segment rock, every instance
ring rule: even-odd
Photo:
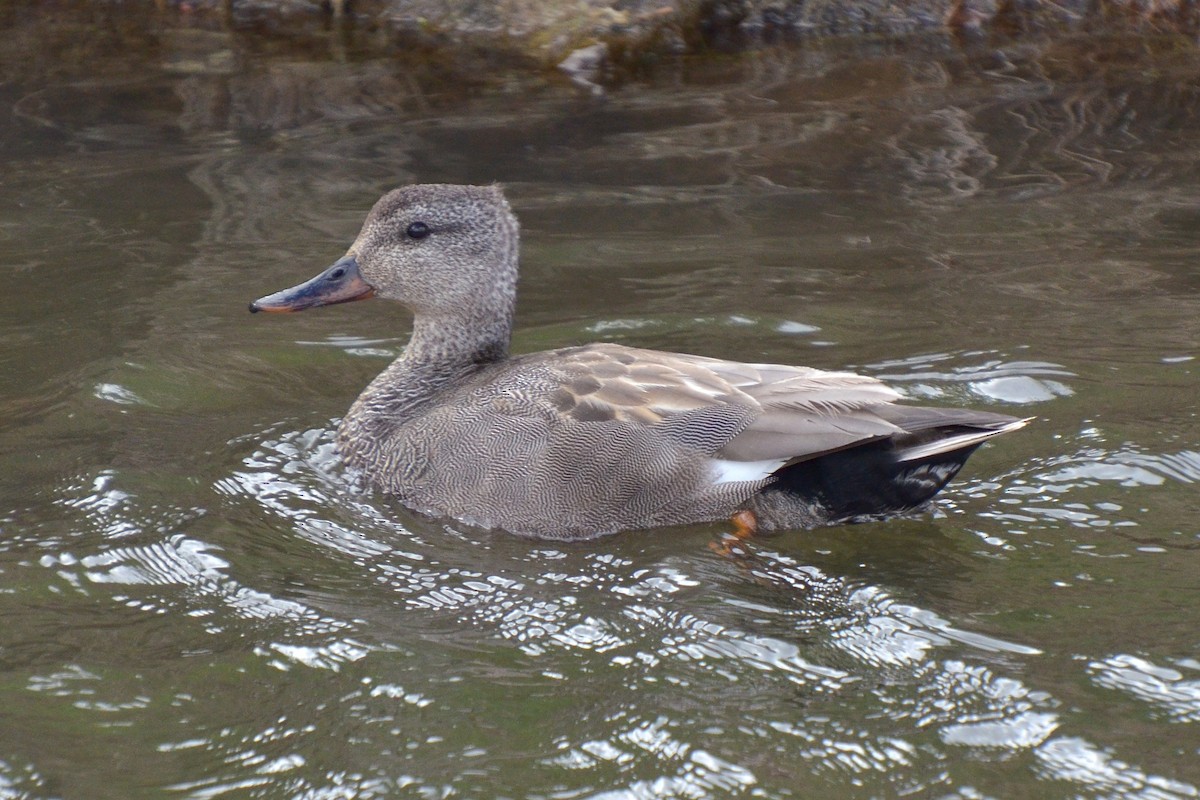
[[[929,34],[978,40],[994,34],[1017,36],[1053,31],[1114,33],[1132,30],[1194,34],[1200,29],[1200,5],[1189,0],[850,0],[507,0],[498,3],[475,0],[154,0],[154,25],[171,28],[171,11],[179,26],[253,31],[262,36],[317,38],[335,32],[371,39],[376,45],[445,56],[447,61],[520,64],[537,69],[557,67],[591,92],[622,68],[640,69],[658,56],[768,45],[774,41],[843,38],[884,39]],[[102,5],[108,14],[134,18],[152,6],[148,3],[103,3],[98,0],[57,0],[54,8],[77,6],[85,15]],[[20,13],[27,16],[46,6],[35,4]]]

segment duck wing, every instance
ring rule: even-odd
[[[722,461],[759,465],[758,478],[783,465],[906,432],[904,428],[875,411],[902,397],[897,392],[876,379],[853,374],[774,364],[750,364],[698,356],[632,348],[611,344],[598,344],[558,351],[554,366],[561,379],[548,397],[556,413],[578,421],[621,421],[655,427],[674,441],[690,445]]]

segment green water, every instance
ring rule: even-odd
[[[597,97],[552,74],[489,72],[370,54],[335,33],[290,44],[216,30],[157,30],[51,13],[4,16],[0,106],[0,366],[0,798],[265,797],[649,798],[654,797],[1196,798],[1200,793],[1200,426],[1200,268],[1200,63],[1191,44],[1159,40],[1010,44],[970,54],[938,41],[855,50],[812,47],[667,62]],[[583,546],[539,543],[425,520],[347,484],[331,446],[332,426],[362,386],[403,346],[408,319],[380,301],[273,319],[246,314],[246,301],[310,276],[342,254],[380,192],[408,181],[504,182],[524,229],[518,352],[601,339],[747,360],[802,363],[881,376],[918,400],[1039,417],[1035,425],[982,449],[930,512],[913,519],[760,538],[738,559],[709,550],[725,524],[621,535]]]

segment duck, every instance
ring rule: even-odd
[[[519,223],[499,185],[423,184],[397,188],[378,199],[346,254],[312,279],[253,301],[250,312],[290,312],[377,297],[397,302],[412,312],[412,333],[401,354],[364,389],[337,426],[336,447],[345,463],[373,485],[419,514],[535,538],[579,541],[623,531],[733,520],[740,533],[804,529],[911,514],[924,509],[982,443],[1025,426],[1031,420],[979,410],[905,405],[899,392],[873,377],[801,366],[749,363],[599,342],[519,355],[509,353],[518,283]]]

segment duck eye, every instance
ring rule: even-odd
[[[428,236],[431,232],[430,228],[425,222],[417,221],[412,223],[407,227],[406,232],[407,236],[413,239],[422,239]]]

